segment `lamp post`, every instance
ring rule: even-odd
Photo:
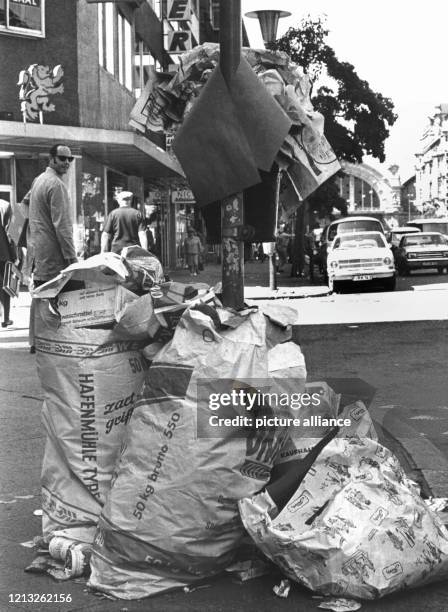
[[[276,39],[279,18],[287,17],[291,15],[289,11],[273,9],[271,10],[258,10],[245,13],[246,17],[258,19],[263,39],[265,46]]]
[[[256,10],[245,13],[246,17],[258,19],[263,39],[264,45],[273,42],[276,38],[279,18],[287,17],[291,15],[289,11],[274,9],[269,10]],[[269,289],[274,290],[278,287],[276,286],[275,265],[275,243],[270,243],[270,247],[268,255],[269,267]],[[280,171],[278,171],[276,193],[276,198],[275,205],[276,209],[274,234],[275,238],[277,234],[278,211],[280,184]]]

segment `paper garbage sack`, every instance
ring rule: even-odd
[[[321,594],[366,599],[374,599],[411,586],[418,586],[434,580],[446,578],[448,573],[448,534],[437,516],[429,510],[419,494],[418,486],[406,477],[396,457],[387,449],[374,440],[356,435],[343,429],[322,451],[294,494],[280,512],[267,492],[242,499],[239,503],[241,517],[247,530],[264,554],[279,566],[288,577]]]
[[[282,463],[297,459],[303,459],[309,452],[325,435],[332,428],[327,423],[327,419],[337,417],[340,403],[340,397],[325,381],[306,383],[305,394],[300,399],[295,407],[300,418],[302,425],[291,430],[287,441],[278,455],[276,464]],[[364,416],[362,411],[358,417]]]
[[[109,287],[114,284],[124,284],[129,278],[130,273],[120,256],[114,253],[108,252],[95,255],[85,260],[74,263],[65,268],[59,275],[36,288],[33,292],[33,297],[40,298],[50,298],[54,297],[60,293],[69,280],[83,281],[87,289],[91,288],[98,289],[105,287]]]
[[[118,319],[126,304],[138,299],[137,295],[120,285],[113,285],[102,288],[90,289],[83,289],[58,293],[57,299],[57,310],[61,318],[61,324],[76,327],[87,327],[112,324]]]
[[[59,317],[51,313],[47,300],[36,300],[36,336],[35,340],[38,375],[45,395],[42,416],[47,438],[42,469],[43,535],[49,537],[56,530],[95,525],[108,491],[116,460],[119,455],[126,427],[133,413],[135,401],[142,387],[146,365],[141,353],[144,342],[121,337],[111,330],[93,329],[76,329],[65,325],[61,327]]]
[[[239,315],[240,324],[218,328],[206,313],[190,308],[183,315],[170,342],[156,355],[149,370],[142,397],[138,400],[132,421],[128,424],[127,441],[117,471],[117,475],[100,519],[91,566],[92,570],[89,586],[123,599],[136,599],[181,586],[223,570],[231,561],[244,533],[238,514],[237,500],[251,492],[255,493],[268,481],[273,461],[285,438],[286,428],[278,427],[253,429],[242,426],[225,427],[218,431],[210,425],[210,416],[218,414],[210,408],[211,393],[229,389],[229,381],[236,388],[261,379],[269,387],[267,337],[273,323],[257,309]],[[291,331],[285,324],[282,338],[289,339]],[[231,405],[227,410],[235,417],[237,413]]]

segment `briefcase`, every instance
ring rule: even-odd
[[[18,297],[20,289],[20,284],[22,279],[22,275],[18,267],[12,262],[8,261],[5,266],[4,276],[3,281],[3,290],[11,297]]]

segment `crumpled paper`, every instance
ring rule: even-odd
[[[247,530],[264,554],[280,567],[285,575],[320,594],[365,599],[377,599],[398,590],[448,578],[448,533],[437,515],[429,510],[419,493],[418,485],[406,477],[396,457],[387,449],[374,440],[360,436],[352,427],[343,429],[322,451],[292,497],[280,512],[267,492],[239,501],[241,517]]]
[[[291,124],[288,133],[275,158],[278,165],[287,172],[299,199],[304,199],[321,184],[340,169],[340,165],[324,134],[324,117],[314,110],[310,99],[311,83],[301,68],[292,62],[286,53],[273,51],[242,48],[242,55],[285,113]],[[180,56],[180,68],[170,81],[163,75],[153,72],[145,89],[131,113],[131,125],[144,133],[147,129],[155,131],[176,131],[194,107],[197,99],[219,62],[219,44],[205,43]],[[200,202],[205,190],[202,177],[199,198]],[[256,133],[263,131],[260,126]],[[196,151],[200,157],[202,151]]]

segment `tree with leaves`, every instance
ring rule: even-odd
[[[394,123],[397,117],[394,112],[394,104],[390,99],[372,90],[368,82],[360,78],[352,64],[338,59],[334,51],[326,42],[329,31],[322,17],[313,18],[309,16],[303,18],[298,28],[290,28],[281,38],[267,45],[270,49],[286,52],[294,63],[299,65],[308,76],[312,85],[311,98],[314,108],[323,114],[325,121],[325,135],[339,159],[357,163],[362,162],[364,155],[370,155],[383,162],[385,158],[384,145],[389,133],[389,129]],[[311,208],[318,211],[319,217],[329,215],[334,207],[346,213],[346,202],[339,195],[334,176],[320,187],[308,198]]]
[[[298,28],[290,28],[281,38],[267,45],[270,49],[286,52],[294,63],[299,65],[308,76],[311,84],[311,100],[315,109],[324,115],[325,122],[325,135],[339,159],[355,163],[361,163],[364,155],[370,155],[383,162],[385,158],[384,145],[390,130],[396,119],[393,102],[379,93],[373,91],[368,82],[360,78],[352,64],[338,59],[335,52],[326,42],[329,31],[323,17],[304,17]],[[291,275],[301,274],[304,267],[304,235],[307,226],[312,226],[315,210],[318,218],[331,217],[334,208],[340,210],[342,214],[347,214],[347,203],[340,195],[336,180],[343,174],[337,173],[312,193],[297,211],[292,257],[292,266]]]

